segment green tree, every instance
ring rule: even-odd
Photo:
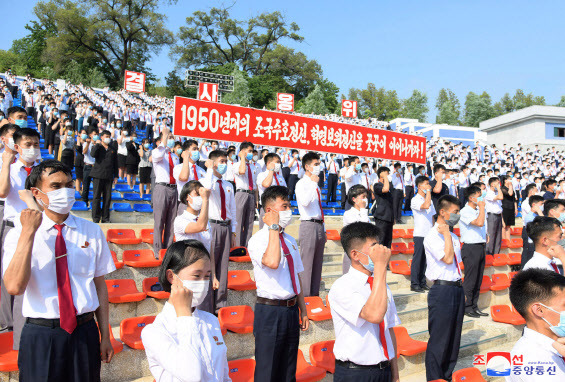
[[[560,101],[554,106],[562,107],[565,107],[565,96],[561,96],[561,97]]]
[[[341,104],[338,100],[339,88],[332,82],[327,79],[322,79],[318,81],[318,82],[324,95],[324,102],[329,112],[332,113],[340,114],[341,110]]]
[[[15,53],[11,51],[1,50],[0,51],[0,72],[4,73],[5,72],[9,69],[11,69],[20,64],[20,57]],[[21,73],[15,73],[19,75]]]
[[[34,12],[40,23],[44,25],[53,24],[56,30],[55,35],[47,38],[43,59],[54,64],[56,71],[60,71],[72,58],[79,62],[93,59],[97,61],[113,87],[121,87],[125,70],[147,70],[145,65],[150,55],[159,52],[164,46],[173,42],[173,34],[165,28],[166,16],[157,10],[163,3],[170,3],[176,0],[82,0],[46,0],[38,2],[34,8]]]
[[[442,88],[439,93],[437,98],[435,107],[440,113],[442,109],[444,104],[448,101],[450,101],[449,109],[451,109],[448,114],[451,115],[453,114],[456,115],[456,119],[458,122],[460,115],[460,103],[457,97],[454,92],[449,89]],[[439,117],[439,113],[436,117],[436,123],[448,123],[443,121]]]
[[[495,115],[495,111],[491,103],[491,99],[487,92],[483,92],[480,96],[470,91],[466,97],[465,106],[464,117],[464,121],[465,125],[470,126],[478,127],[480,122],[491,118]]]
[[[275,97],[277,92],[289,93],[293,90],[287,82],[281,77],[269,74],[264,75],[257,75],[250,78],[248,83],[252,99],[251,107],[260,108],[267,107],[272,110],[275,109]]]
[[[235,69],[231,74],[234,78],[234,91],[230,93],[223,93],[221,98],[222,103],[233,104],[237,104],[241,106],[246,107],[251,104],[251,93],[250,93],[248,81],[245,74],[241,70]]]
[[[410,97],[402,101],[402,106],[399,115],[403,118],[417,119],[421,122],[426,122],[426,115],[429,111],[428,105],[428,98],[426,94],[419,91],[415,89]]]
[[[48,20],[46,20],[47,24],[41,23],[33,19],[30,24],[26,24],[25,28],[31,33],[21,39],[17,39],[12,42],[12,46],[10,50],[19,56],[21,62],[25,64],[26,75],[27,74],[38,77],[42,75],[46,64],[42,61],[42,57],[47,46],[47,39],[55,35],[56,31],[55,25]]]
[[[442,103],[441,108],[437,117],[437,123],[443,124],[454,125],[458,125],[459,123],[458,119],[460,114],[453,103],[449,99]]]
[[[324,99],[324,94],[321,85],[317,84],[312,92],[304,99],[304,103],[298,111],[301,113],[309,114],[311,113],[321,115],[328,114],[328,110],[325,104]]]
[[[352,88],[349,92],[349,99],[358,101],[358,114],[360,118],[366,118],[371,117],[381,121],[389,121],[399,116],[400,114],[401,103],[395,90],[386,90],[384,87],[378,88],[373,83],[369,83],[366,89],[358,89]]]

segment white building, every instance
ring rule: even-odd
[[[480,123],[480,131],[487,133],[488,139],[488,144],[516,146],[519,143],[526,147],[537,145],[541,148],[548,148],[559,145],[565,145],[565,108],[553,106],[532,106],[526,108],[484,121]]]
[[[474,147],[476,142],[479,141],[483,144],[485,144],[487,139],[486,133],[479,131],[477,127],[457,126],[442,124],[422,123],[415,119],[404,119],[398,118],[389,122],[392,130],[410,134],[419,133],[428,139],[435,138],[442,138],[450,141],[454,143],[463,143],[464,145]]]

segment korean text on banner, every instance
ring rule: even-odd
[[[124,89],[129,92],[134,92],[141,93],[145,91],[145,74],[126,70],[124,77]]]
[[[173,134],[179,136],[239,142],[250,141],[255,144],[308,150],[322,152],[332,152],[340,154],[371,157],[426,164],[426,138],[384,130],[352,125],[276,112],[198,100],[175,96]]]

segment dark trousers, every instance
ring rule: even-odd
[[[286,184],[288,185],[289,181],[290,173],[290,168],[288,167],[283,167],[281,171],[282,173],[283,179],[284,179]]]
[[[425,356],[426,376],[428,381],[440,379],[450,380],[457,361],[460,347],[463,318],[464,318],[464,295],[463,288],[456,286],[438,285],[434,284],[431,288],[428,294],[428,328],[430,336]]]
[[[236,245],[246,247],[252,235],[256,208],[256,202],[255,193],[251,194],[243,191],[239,191],[235,194],[236,208],[236,219],[237,223],[236,228]]]
[[[21,342],[18,359],[19,377],[19,382],[100,382],[101,359],[100,352],[99,332],[95,321],[91,320],[79,326],[78,325],[71,335],[59,327],[53,328],[26,323],[22,331]]]
[[[346,187],[345,182],[342,182],[341,185],[341,208],[344,210],[347,202],[347,198]]]
[[[335,367],[335,371],[333,381],[336,382],[392,382],[392,371],[390,366],[381,370],[377,367],[373,368],[361,369],[352,369],[341,366],[336,363]]]
[[[327,182],[328,188],[328,192],[327,194],[329,203],[330,202],[336,202],[337,194],[337,188],[338,176],[335,174],[329,174],[328,177],[328,184]]]
[[[524,226],[522,230],[523,249],[522,251],[521,258],[521,262],[520,269],[523,269],[525,265],[533,256],[535,250],[535,246],[533,242],[530,242],[530,240],[526,232],[526,227]]]
[[[486,245],[486,254],[491,255],[500,253],[501,246],[502,232],[502,214],[487,213],[487,221],[489,241]]]
[[[176,218],[178,199],[177,187],[170,187],[158,184],[155,184],[155,186],[152,190],[153,200],[154,222],[154,231],[153,244],[155,257],[158,257],[161,249],[167,248],[173,243],[174,229],[174,219]]]
[[[381,244],[388,248],[391,248],[393,232],[393,222],[389,222],[381,220],[376,217],[375,218],[375,225],[380,229],[382,233]]]
[[[227,296],[228,292],[227,288],[228,280],[229,256],[231,235],[231,226],[220,225],[215,223],[210,223],[211,229],[211,244],[210,253],[214,256],[215,270],[215,275],[219,282],[219,289],[214,292],[214,297],[212,300],[212,309],[206,311],[216,312],[216,315],[220,308],[227,306]]]
[[[303,264],[304,270],[301,274],[303,293],[305,297],[312,296],[319,296],[321,281],[323,257],[325,245],[327,239],[323,224],[310,221],[301,221],[299,228],[299,232],[298,243],[300,250],[301,259]]]
[[[271,382],[286,381],[296,382],[296,368],[300,329],[299,326],[299,310],[297,304],[292,307],[272,306],[260,304],[256,304],[253,331],[255,338],[255,356],[256,364],[254,378],[255,381],[269,381]]]
[[[297,175],[295,174],[290,174],[289,176],[288,183],[289,195],[289,199],[291,200],[295,199],[295,188],[296,184],[298,181],[299,180]]]
[[[153,142],[153,124],[146,124],[146,137],[149,141],[150,143]]]
[[[467,188],[460,187],[458,190],[458,196],[460,203],[460,207],[462,208],[464,207],[466,203],[465,198],[465,192]]]
[[[424,237],[414,237],[414,253],[411,266],[411,287],[417,288],[426,286],[425,272],[426,268],[426,259],[424,245]]]
[[[395,222],[399,222],[401,219],[402,202],[404,195],[403,196],[403,191],[401,190],[394,189],[392,195],[392,205],[394,217]]]
[[[485,243],[471,244],[464,243],[461,249],[462,260],[464,265],[465,277],[463,283],[463,287],[466,299],[465,306],[465,312],[472,312],[478,308],[478,301],[480,293],[480,288],[484,272],[485,264]]]
[[[92,165],[85,164],[83,168],[83,176],[82,189],[82,193],[81,197],[84,202],[88,204],[88,197],[90,185],[92,179],[90,176],[91,168],[92,170]]]
[[[411,211],[411,200],[414,196],[414,187],[412,186],[406,186],[405,189],[405,194],[404,209],[402,210],[407,211]]]
[[[110,223],[110,210],[111,196],[113,180],[111,179],[105,179],[93,178],[93,190],[92,213],[92,218],[95,223],[99,223],[101,218],[102,223]],[[101,206],[101,199],[102,201],[102,209]]]

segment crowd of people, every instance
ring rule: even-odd
[[[100,360],[110,362],[112,355],[108,329],[108,298],[104,276],[116,269],[103,233],[97,223],[109,223],[112,186],[123,177],[133,189],[139,176],[139,193],[152,195],[155,257],[166,248],[159,276],[160,288],[172,294],[160,315],[141,332],[152,375],[159,381],[188,380],[229,381],[226,350],[216,316],[220,308],[227,306],[228,262],[231,248],[246,247],[252,260],[257,291],[254,326],[256,381],[294,380],[300,330],[309,330],[304,297],[320,295],[326,231],[325,207],[343,208],[343,274],[328,292],[335,333],[336,381],[399,381],[394,327],[400,324],[391,291],[386,283],[394,227],[411,213],[414,220],[414,253],[411,269],[411,291],[428,294],[428,328],[430,335],[425,358],[427,380],[450,380],[458,357],[464,316],[477,319],[489,315],[479,309],[478,298],[487,255],[497,254],[520,213],[524,221],[521,274],[512,281],[510,299],[528,326],[517,346],[523,352],[535,341],[539,358],[565,356],[560,315],[565,308],[561,295],[564,291],[562,223],[565,219],[565,171],[562,151],[548,149],[453,143],[436,138],[427,142],[427,164],[395,163],[389,160],[255,145],[251,142],[229,142],[175,137],[171,131],[172,101],[163,98],[117,92],[98,93],[85,87],[67,84],[62,90],[49,81],[16,81],[9,74],[0,83],[6,107],[0,125],[2,160],[0,171],[0,197],[3,201],[0,256],[3,275],[0,302],[0,324],[4,330],[13,330],[21,381],[62,380],[100,380]],[[92,222],[71,215],[76,190],[88,204],[89,183],[93,183]],[[292,206],[296,204],[300,221],[297,240],[284,231],[293,220]],[[41,160],[40,138],[44,147],[55,159]],[[562,359],[554,371],[561,379],[565,374]],[[513,376],[511,381],[531,381],[529,375]],[[38,129],[27,127],[28,116],[37,121]],[[21,91],[22,107],[11,105]],[[256,217],[261,229],[252,233]],[[327,180],[326,202],[321,190]],[[458,223],[461,237],[452,233]]]

